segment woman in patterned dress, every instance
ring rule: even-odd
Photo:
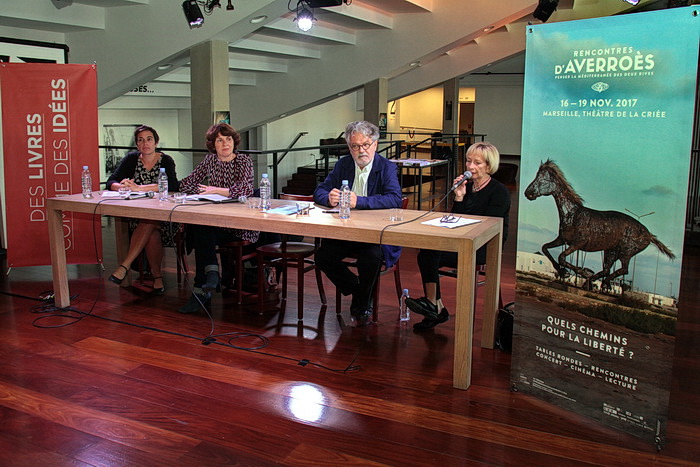
[[[106,184],[107,189],[115,191],[124,186],[134,192],[158,191],[157,178],[161,167],[165,168],[168,179],[169,190],[178,191],[178,182],[174,160],[169,155],[155,151],[159,141],[158,133],[151,127],[144,125],[135,128],[134,137],[138,151],[130,152],[124,157],[115,171],[108,180]],[[132,233],[128,253],[114,272],[109,276],[109,280],[114,283],[119,284],[124,280],[133,262],[139,255],[141,251],[145,251],[153,277],[153,294],[162,295],[165,290],[162,276],[161,267],[163,256],[163,238],[172,240],[173,227],[164,227],[160,221],[148,220],[135,220],[130,222]]]
[[[209,128],[206,135],[206,146],[211,153],[206,155],[202,162],[186,177],[180,183],[180,190],[190,194],[216,194],[236,199],[242,196],[252,196],[254,176],[252,160],[248,154],[237,152],[241,138],[238,132],[226,123],[218,123]],[[216,246],[229,241],[246,240],[253,243],[258,240],[259,232],[253,231],[209,226],[189,225],[187,232],[188,239],[194,247],[196,268],[193,292],[187,304],[177,310],[182,313],[194,313],[199,311],[201,307],[210,305],[212,291],[220,289],[220,279],[218,262],[216,254]]]

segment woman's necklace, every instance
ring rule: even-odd
[[[157,153],[154,153],[147,157],[142,154],[140,154],[141,162],[145,169],[150,171],[155,165],[157,162],[159,157]]]
[[[484,188],[484,186],[488,184],[491,178],[489,175],[486,179],[477,186],[476,183],[474,185],[472,190],[473,192],[477,192]]]

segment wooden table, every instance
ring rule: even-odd
[[[62,211],[68,211],[113,216],[119,218],[136,218],[246,229],[316,237],[380,243],[380,233],[387,224],[393,224],[388,219],[389,210],[353,210],[351,219],[341,221],[336,214],[325,213],[318,207],[312,209],[309,216],[270,214],[251,209],[240,203],[218,204],[203,204],[191,202],[182,205],[150,199],[125,200],[101,197],[98,192],[93,199],[83,199],[81,194],[47,199],[47,211],[55,302],[58,307],[69,307],[70,301],[62,225]],[[473,216],[479,223],[454,229],[423,225],[422,221],[440,217],[443,213],[430,213],[419,221],[386,229],[381,237],[382,243],[417,248],[424,248],[458,252],[458,271],[456,297],[453,384],[455,388],[468,389],[471,378],[472,342],[474,317],[475,250],[487,243],[486,283],[481,347],[493,348],[494,344],[500,274],[502,219]],[[117,232],[117,256],[124,257],[126,247],[125,222],[121,222]],[[415,219],[426,212],[405,209],[404,221]],[[273,199],[273,207],[284,202]]]

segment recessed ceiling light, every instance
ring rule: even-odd
[[[255,17],[251,19],[250,18],[250,23],[255,24],[260,23],[266,19],[267,19],[267,17],[266,15],[262,15],[260,16]]]
[[[283,118],[287,116],[287,114],[282,114],[281,113],[280,118]]]
[[[414,61],[409,64],[410,67],[414,67],[419,66],[421,62],[419,61]]]
[[[339,97],[344,95],[344,92],[338,92],[337,95]]]
[[[162,71],[170,69],[174,65],[170,64],[162,64],[157,67],[158,70]]]
[[[489,26],[485,28],[484,27],[483,32],[488,32],[494,29],[496,27],[492,26]]]

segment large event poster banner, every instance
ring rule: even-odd
[[[7,237],[7,260],[9,266],[50,265],[48,230],[46,219],[46,198],[81,193],[81,174],[83,165],[89,165],[93,174],[93,189],[97,189],[99,180],[98,155],[97,85],[95,65],[10,63],[0,65],[0,87],[2,107],[3,159],[4,169],[4,195]],[[101,255],[101,233],[99,217],[90,215],[66,212],[63,218],[63,230],[68,263],[95,263]]]
[[[529,26],[527,30],[519,224],[516,267],[516,311],[511,379],[513,388],[658,444],[663,444],[668,406],[682,253],[698,57],[699,7],[691,7],[578,21]]]

